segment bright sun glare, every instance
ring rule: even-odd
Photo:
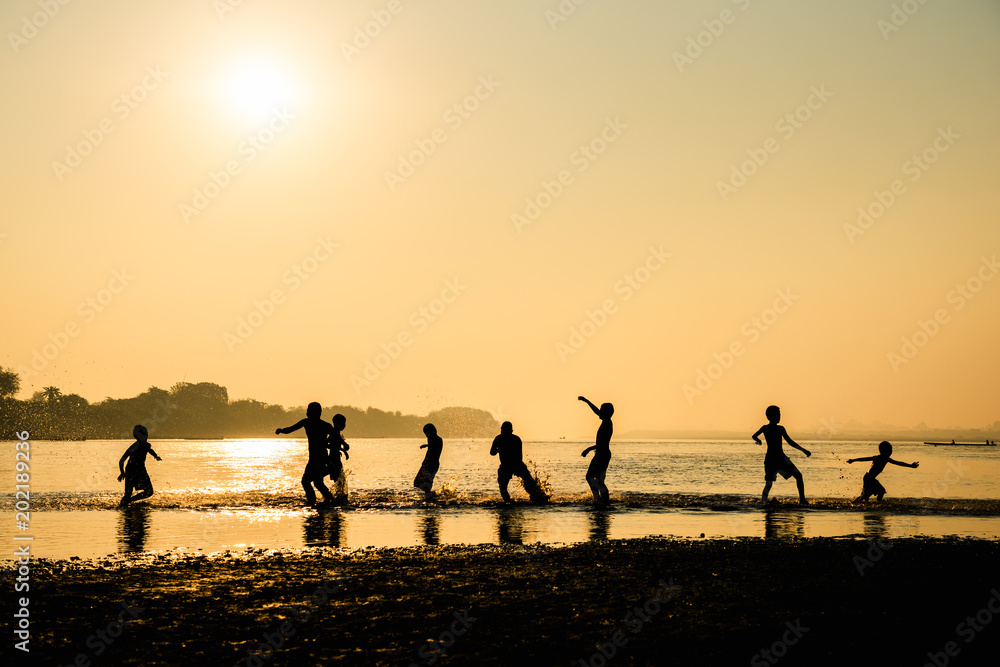
[[[257,66],[240,71],[232,81],[231,92],[234,103],[246,115],[256,118],[270,115],[275,109],[290,104],[292,95],[292,88],[288,79],[276,68],[269,66]]]

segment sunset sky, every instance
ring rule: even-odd
[[[575,397],[616,404],[615,430],[683,428],[757,429],[767,404],[780,404],[788,432],[806,437],[824,420],[981,427],[1000,419],[1000,264],[1000,4],[990,0],[935,2],[863,0],[562,1],[377,0],[364,2],[180,0],[164,3],[7,0],[0,9],[4,34],[0,246],[4,322],[0,366],[21,371],[21,399],[50,384],[95,401],[187,381],[220,383],[231,395],[291,406],[313,401],[418,413],[456,404],[488,409],[527,439],[591,434],[598,421]]]

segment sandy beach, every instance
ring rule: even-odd
[[[757,539],[688,541],[651,539],[591,542],[567,547],[493,545],[344,550],[317,548],[289,551],[248,550],[205,556],[180,552],[87,560],[33,561],[31,570],[32,664],[45,664],[220,665],[376,664],[381,665],[495,665],[518,664],[588,665],[741,664],[923,664],[936,654],[968,665],[988,663],[1000,644],[1000,621],[988,608],[1000,609],[1000,544],[990,541],[947,539]]]

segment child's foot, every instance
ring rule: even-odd
[[[809,505],[809,504],[808,500],[804,498],[800,498],[799,503],[799,505]]]

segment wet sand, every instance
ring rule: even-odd
[[[857,539],[756,539],[689,541],[650,539],[593,542],[565,547],[493,545],[344,550],[317,548],[283,551],[249,550],[205,557],[178,552],[78,561],[34,561],[31,566],[32,664],[71,664],[80,652],[96,664],[245,665],[249,652],[262,652],[249,665],[372,664],[414,665],[605,664],[599,650],[614,654],[610,665],[728,664],[923,664],[954,641],[963,665],[991,664],[1000,643],[1000,615],[988,611],[988,603],[1000,585],[1000,542],[956,539],[900,539],[878,543]],[[131,602],[136,618],[114,639],[119,615],[130,618],[122,604]],[[4,614],[12,612],[12,595],[5,595]],[[960,625],[969,615],[980,629]],[[281,648],[269,654],[267,636]],[[1,567],[9,584],[10,562]]]

